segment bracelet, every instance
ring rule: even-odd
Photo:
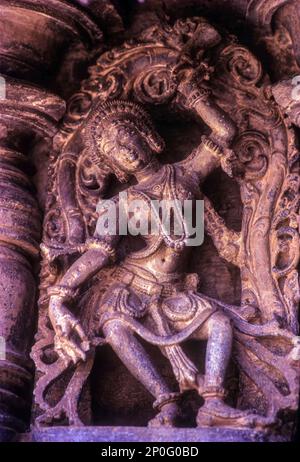
[[[193,91],[187,98],[187,105],[192,108],[193,107],[197,104],[198,100],[199,101],[207,100],[211,93],[211,91],[210,90],[203,87],[199,87],[199,88]]]
[[[223,155],[223,150],[213,141],[208,137],[204,135],[201,138],[202,144],[211,152],[219,157],[222,157]]]
[[[86,242],[86,250],[93,249],[101,250],[102,251],[114,262],[116,259],[116,252],[114,248],[108,243],[101,239],[95,238],[88,238]]]
[[[55,295],[57,295],[65,299],[71,299],[75,298],[78,292],[77,289],[74,289],[70,287],[62,285],[55,285],[49,288],[48,287],[47,293],[49,297]]]
[[[170,403],[178,401],[181,397],[181,393],[177,392],[172,392],[174,393],[169,393],[161,394],[153,404],[153,408],[159,411],[160,411],[163,406]]]

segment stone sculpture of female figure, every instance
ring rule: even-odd
[[[182,235],[176,236],[167,233],[160,222],[158,235],[144,236],[144,248],[130,253],[115,267],[105,292],[99,301],[99,323],[96,327],[136,379],[140,381],[155,399],[154,406],[159,412],[149,425],[175,426],[179,411],[178,401],[181,394],[172,392],[144,349],[136,334],[161,347],[170,362],[181,389],[196,388],[205,401],[197,416],[197,425],[253,426],[263,422],[264,418],[228,406],[225,402],[224,380],[232,349],[233,327],[229,316],[221,309],[222,303],[217,303],[197,292],[197,277],[186,272],[189,257],[192,247],[187,245],[189,236],[184,222]],[[85,125],[84,134],[88,149],[112,171],[122,182],[133,174],[138,182],[127,189],[128,202],[138,199],[145,203],[145,208],[136,212],[140,214],[146,213],[148,201],[165,199],[182,202],[187,199],[194,201],[202,197],[198,186],[213,170],[226,160],[235,132],[235,126],[228,116],[214,103],[207,91],[197,86],[191,77],[187,77],[178,88],[184,97],[186,106],[195,111],[211,130],[210,137],[203,137],[199,146],[185,161],[163,166],[159,164],[155,154],[163,150],[163,142],[154,129],[148,115],[137,105],[122,101],[114,101],[104,104],[96,103]],[[89,347],[89,341],[79,322],[67,307],[68,301],[73,299],[82,284],[114,260],[121,236],[102,233],[96,231],[94,237],[78,248],[82,253],[65,274],[59,284],[49,290],[50,300],[49,315],[56,334],[55,341],[57,353],[66,361],[84,361]],[[205,374],[202,378],[196,368],[182,351],[180,343],[188,337],[207,340]],[[118,210],[124,206],[117,196],[113,199]]]

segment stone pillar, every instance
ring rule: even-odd
[[[87,7],[75,0],[0,0],[0,94],[0,339],[6,350],[0,354],[0,441],[8,440],[18,431],[24,431],[29,421],[33,380],[33,368],[29,355],[35,331],[37,314],[35,309],[36,295],[36,274],[34,270],[38,262],[42,217],[31,180],[28,162],[36,144],[49,139],[49,145],[57,129],[57,123],[64,113],[65,103],[51,92],[56,93],[66,99],[74,92],[83,76],[83,71],[95,54],[101,51],[103,44],[103,34],[119,34],[123,23],[109,0],[91,1]],[[39,165],[47,170],[44,160]]]
[[[0,274],[0,335],[5,348],[2,352],[0,363],[0,441],[9,439],[17,431],[24,431],[29,421],[31,402],[33,375],[33,366],[29,356],[35,330],[36,320],[35,302],[36,298],[36,283],[34,270],[39,254],[39,245],[41,233],[41,215],[37,201],[34,196],[34,189],[30,179],[30,166],[28,157],[35,141],[53,136],[56,130],[56,125],[64,111],[64,102],[56,96],[12,79],[6,79],[6,98],[0,101]]]

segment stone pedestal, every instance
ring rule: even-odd
[[[257,442],[274,441],[273,437],[269,436],[265,433],[249,429],[212,428],[167,428],[153,429],[145,427],[110,427],[54,427],[38,429],[33,429],[31,433],[24,434],[20,436],[20,442],[96,442],[107,443],[130,442],[152,442],[157,443],[172,442],[176,443],[223,442]]]

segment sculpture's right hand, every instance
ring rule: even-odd
[[[49,312],[49,316],[55,332],[54,345],[56,351],[62,360],[63,360],[67,366],[72,361],[75,365],[80,361],[86,361],[86,354],[89,350],[90,347],[88,339],[83,330],[79,322],[62,302],[59,296],[52,296],[50,299]]]

